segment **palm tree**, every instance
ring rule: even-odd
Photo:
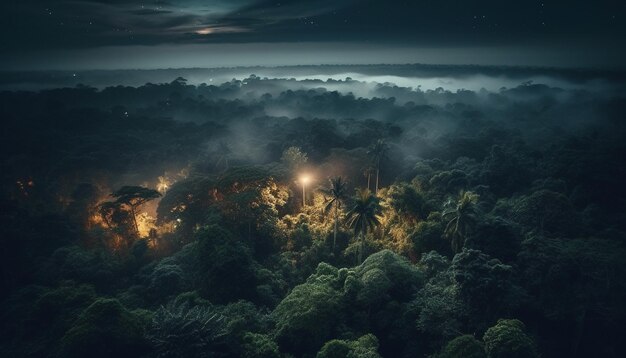
[[[357,189],[356,195],[354,199],[354,203],[352,209],[347,213],[348,225],[350,228],[354,229],[355,236],[359,237],[360,244],[358,256],[358,264],[362,262],[364,239],[368,231],[373,229],[380,224],[380,219],[379,215],[381,211],[380,200],[367,189]]]
[[[462,192],[455,204],[451,199],[446,203],[447,209],[443,212],[442,217],[447,223],[443,235],[451,241],[452,250],[457,254],[463,247],[467,236],[475,224],[477,219],[477,209],[476,204],[478,200],[479,196],[472,192]]]
[[[367,189],[370,190],[371,173],[372,174],[374,170],[374,167],[370,164],[368,164],[363,170],[363,174],[367,179]]]
[[[324,212],[327,213],[332,209],[334,209],[334,229],[333,244],[332,248],[334,253],[335,247],[338,230],[339,212],[341,209],[342,202],[347,198],[346,191],[347,191],[347,187],[346,183],[341,176],[337,176],[337,177],[329,179],[330,186],[321,190],[327,198],[326,200],[326,204],[324,208]]]
[[[375,165],[376,173],[375,194],[377,194],[379,186],[379,178],[380,166],[382,159],[384,159],[386,153],[389,148],[383,139],[379,139],[371,146],[368,153],[372,158]]]

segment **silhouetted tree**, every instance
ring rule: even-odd
[[[385,141],[379,138],[369,149],[368,153],[372,158],[376,169],[376,173],[375,194],[378,194],[379,182],[380,164],[386,153],[389,148]]]
[[[136,217],[136,211],[144,204],[161,196],[161,194],[156,190],[138,186],[124,186],[110,195],[116,199],[115,203],[125,205],[129,208],[132,218],[136,235],[139,236],[139,229]]]
[[[370,190],[371,175],[372,173],[375,169],[373,166],[368,164],[363,170],[363,174],[367,179],[367,189]]]
[[[363,246],[366,233],[380,224],[379,213],[380,215],[381,209],[379,199],[368,190],[357,189],[356,195],[354,199],[354,205],[347,215],[349,227],[353,228],[355,235],[359,238],[360,244],[358,256],[358,263],[362,263]]]
[[[327,198],[326,203],[324,210],[327,214],[330,210],[334,210],[334,221],[333,244],[332,249],[335,249],[338,230],[339,212],[341,210],[341,206],[343,202],[347,197],[346,193],[347,189],[346,183],[341,176],[329,179],[330,185],[328,188],[324,188],[322,191]]]

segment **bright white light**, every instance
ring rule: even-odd
[[[308,184],[311,180],[310,176],[305,174],[306,175],[302,175],[300,178],[301,183],[304,185]]]
[[[201,35],[208,35],[214,32],[213,31],[211,28],[202,28],[204,29],[196,30],[195,33]]]

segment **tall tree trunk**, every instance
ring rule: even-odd
[[[371,173],[368,169],[367,180],[367,189],[370,190],[370,183]]]
[[[133,220],[135,231],[137,237],[141,237],[140,236],[138,225],[136,218],[136,214],[134,206],[130,205],[131,213]]]
[[[379,157],[377,161],[376,172],[376,179],[375,194],[377,194],[379,186],[379,179],[380,163],[380,159]]]
[[[364,245],[365,227],[365,223],[363,223],[360,233],[360,241],[358,257],[358,262],[359,266],[362,262],[363,252]]]
[[[108,219],[106,215],[100,215],[109,230],[112,230],[112,225],[110,221]]]
[[[336,241],[338,229],[338,206],[336,202],[335,207],[335,213],[334,232],[333,243],[332,250],[334,254],[336,243]]]

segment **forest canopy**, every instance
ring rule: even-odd
[[[320,80],[249,75],[227,81],[191,84],[182,76],[166,83],[95,88],[87,85],[29,91],[0,91],[1,138],[0,210],[2,328],[0,355],[10,357],[456,357],[624,357],[626,351],[620,340],[626,332],[626,196],[625,87],[618,82],[576,87],[581,75],[537,82],[520,80],[515,86],[480,90],[408,87],[351,78]]]

